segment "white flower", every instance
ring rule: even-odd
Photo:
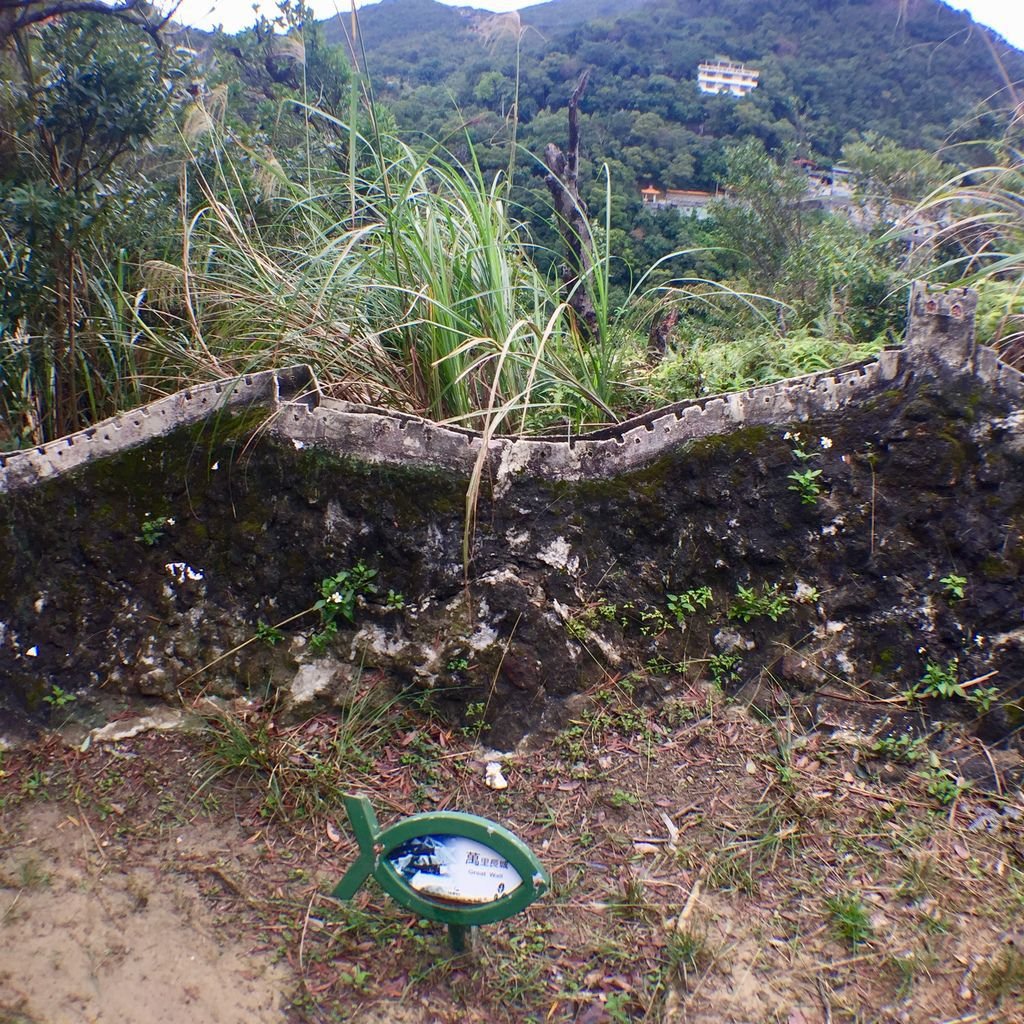
[[[344,598],[340,592],[335,592],[330,595],[329,600],[335,604],[339,604],[343,603]]]
[[[168,517],[165,522],[167,526],[174,526],[176,521],[173,517]]]
[[[832,439],[828,437],[820,437],[820,444],[823,449],[829,449],[832,447],[833,443]]]
[[[783,436],[783,440],[788,440],[792,438],[793,435],[792,435],[790,431],[787,431]]]

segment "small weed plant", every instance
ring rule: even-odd
[[[650,907],[646,892],[646,887],[643,879],[630,871],[622,880],[620,891],[610,903],[610,908],[615,915],[625,918],[641,919],[650,911]]]
[[[965,692],[957,679],[958,662],[954,659],[945,666],[930,662],[926,664],[925,672],[920,681],[922,691],[926,696],[946,698],[957,697],[965,697]]]
[[[588,622],[588,617],[584,614],[571,617],[565,620],[564,624],[567,634],[572,638],[576,640],[582,641],[586,640],[591,628]]]
[[[912,684],[901,694],[909,703],[924,698],[937,698],[948,699],[954,697],[966,698],[966,693],[957,678],[958,672],[958,663],[955,659],[944,666],[931,661],[926,663],[925,670],[920,680]]]
[[[920,680],[910,685],[902,694],[903,698],[911,703],[921,699],[962,699],[975,708],[979,714],[987,714],[999,697],[1000,691],[998,687],[969,687],[958,680],[959,668],[958,659],[953,659],[945,665],[930,661],[926,663],[925,670]]]
[[[790,606],[791,600],[781,589],[781,585],[764,583],[759,594],[754,587],[738,586],[736,596],[728,612],[729,618],[747,623],[758,617],[767,617],[774,622],[787,612]]]
[[[616,809],[630,808],[638,806],[639,802],[637,796],[633,793],[618,788],[613,790],[607,799],[609,804]]]
[[[655,654],[645,662],[645,668],[649,672],[656,675],[669,675],[674,674],[685,675],[688,665],[687,661],[673,662],[659,654]]]
[[[36,889],[49,887],[51,883],[51,876],[35,856],[30,856],[18,866],[18,884],[21,889]]]
[[[260,620],[257,625],[256,632],[256,638],[272,648],[282,641],[285,637],[284,633],[278,628]]]
[[[604,1010],[612,1024],[629,1024],[636,1019],[630,1005],[630,998],[628,994],[620,992],[610,993],[605,1001]]]
[[[57,685],[52,685],[49,693],[42,697],[43,702],[56,709],[63,708],[77,700],[76,695],[63,689]]]
[[[695,614],[699,608],[706,609],[712,601],[712,592],[709,586],[696,587],[679,594],[667,594],[667,606],[669,611],[676,619],[679,626],[683,626],[687,616]]]
[[[374,582],[378,570],[370,569],[361,560],[355,566],[323,579],[320,585],[320,599],[315,602],[314,609],[321,613],[321,627],[310,636],[310,647],[320,654],[338,631],[339,619],[343,619],[352,624],[355,620],[355,611],[357,599],[364,594],[377,592]]]
[[[908,734],[904,734],[897,736],[883,737],[874,744],[872,751],[875,755],[898,763],[911,764],[918,762],[924,757],[923,749],[926,743],[924,737],[914,737]]]
[[[823,470],[809,468],[801,471],[795,470],[786,476],[791,482],[787,490],[797,492],[803,505],[815,505],[820,497],[822,492],[820,478]]]
[[[937,765],[933,765],[922,776],[925,782],[927,793],[942,806],[950,806],[957,800],[967,786],[950,771]]]
[[[967,700],[978,712],[981,715],[987,714],[990,710],[1000,695],[1000,691],[998,687],[978,687],[967,691]]]
[[[614,603],[604,599],[600,599],[595,604],[585,607],[565,621],[565,629],[573,638],[581,640],[585,639],[589,633],[599,628],[602,622],[618,622],[624,629],[629,621],[625,614],[620,615],[620,610]],[[624,606],[624,610],[633,608],[631,603]]]
[[[169,516],[151,517],[147,515],[140,525],[140,533],[136,539],[145,546],[154,547],[163,539],[167,529],[175,524],[175,520]]]
[[[657,608],[648,608],[640,613],[640,631],[643,636],[660,636],[669,630],[671,625],[663,612]]]
[[[362,994],[368,993],[372,987],[372,976],[369,972],[353,964],[350,968],[339,971],[339,981],[344,985]]]
[[[22,785],[22,789],[26,796],[46,796],[49,779],[46,774],[37,768],[30,772],[24,779]]]
[[[857,952],[862,945],[870,940],[873,934],[868,911],[859,893],[845,892],[827,898],[825,904],[831,918],[834,935],[849,945],[853,953]]]
[[[664,703],[659,710],[658,715],[660,721],[670,728],[678,728],[698,718],[698,710],[691,702],[678,698],[671,698]]]
[[[485,720],[487,706],[484,701],[466,703],[464,714],[464,724],[461,731],[465,737],[472,740],[476,740],[491,728]]]
[[[710,952],[706,936],[693,927],[673,928],[667,939],[665,953],[669,971],[681,975],[685,982],[692,973],[700,971],[713,959]]]
[[[738,667],[742,659],[740,655],[732,653],[719,653],[708,659],[708,669],[714,682],[720,686],[739,679]]]
[[[946,598],[951,601],[964,599],[966,594],[967,578],[956,574],[951,573],[941,578],[939,582],[943,585]]]

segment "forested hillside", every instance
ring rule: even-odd
[[[866,131],[875,131],[911,148],[938,149],[954,138],[982,138],[991,124],[982,111],[1006,107],[1005,79],[1024,79],[1024,55],[938,0],[897,3],[887,0],[649,0],[606,0],[600,3],[557,0],[505,16],[448,7],[430,0],[386,0],[361,9],[360,20],[368,67],[401,126],[439,136],[464,121],[473,122],[477,139],[495,139],[516,104],[521,140],[533,149],[556,137],[560,115],[583,68],[593,69],[584,104],[584,142],[594,159],[620,162],[624,174],[672,187],[712,187],[722,174],[724,142],[739,137],[755,137],[771,149],[789,144],[808,157],[839,160],[843,145]],[[696,82],[698,63],[718,57],[747,62],[761,71],[760,88],[743,100],[700,94]],[[335,19],[324,24],[327,37],[343,42],[348,21]]]

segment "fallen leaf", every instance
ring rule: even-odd
[[[679,835],[679,830],[672,821],[670,817],[665,812],[660,812],[660,816],[666,827],[670,844],[674,844],[678,841]]]

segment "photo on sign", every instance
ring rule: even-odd
[[[518,888],[522,881],[521,877],[506,859],[487,846],[457,835],[423,835],[408,839],[389,853],[387,859],[397,873],[403,877],[411,888],[422,895],[456,903],[485,904],[502,898]]]

